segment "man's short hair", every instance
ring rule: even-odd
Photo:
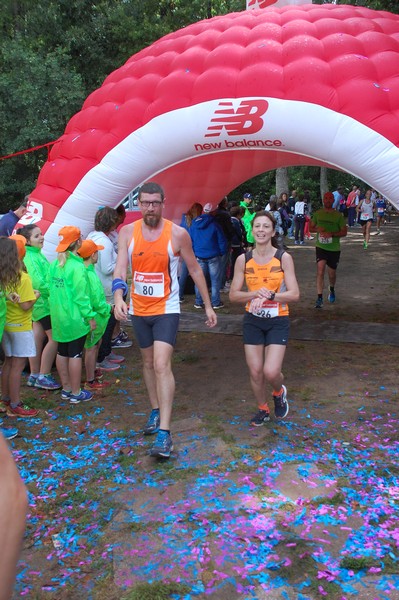
[[[14,206],[12,210],[16,211],[17,210],[20,208],[26,208],[29,200],[29,196],[25,196],[23,202],[19,201],[14,204]]]
[[[162,202],[164,199],[164,191],[162,187],[158,184],[154,182],[147,182],[142,185],[139,190],[138,196],[139,200],[140,198],[143,193],[154,194],[160,194]]]

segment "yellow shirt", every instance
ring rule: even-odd
[[[7,311],[6,316],[5,331],[11,332],[22,331],[28,331],[32,330],[32,318],[33,304],[31,309],[27,310],[23,310],[18,303],[14,303],[7,299]],[[21,272],[21,278],[20,283],[15,292],[19,295],[21,303],[37,299],[36,298],[33,288],[30,276],[26,272]]]

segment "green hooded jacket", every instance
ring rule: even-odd
[[[33,321],[37,321],[50,314],[49,297],[49,288],[48,275],[50,264],[46,257],[42,253],[40,248],[29,246],[27,244],[24,261],[27,271],[30,276],[32,281],[33,289],[40,291],[40,296],[35,303],[33,308],[32,319]]]
[[[96,272],[93,264],[89,264],[86,268],[89,295],[92,307],[95,312],[96,329],[89,333],[86,340],[85,347],[89,348],[95,345],[102,337],[106,328],[110,315],[111,306],[107,302],[103,286]]]
[[[53,339],[59,342],[68,342],[76,340],[88,334],[90,330],[89,321],[95,318],[96,314],[91,306],[86,271],[82,258],[68,251],[66,263],[62,268],[57,258],[50,264],[49,273],[49,300]]]
[[[242,218],[242,222],[245,228],[246,233],[247,241],[250,245],[254,243],[254,238],[252,232],[252,222],[255,216],[255,213],[251,213],[251,212],[248,208],[247,204],[244,201],[240,202],[240,207],[243,207],[245,210],[244,214]]]

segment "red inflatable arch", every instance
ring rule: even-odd
[[[367,182],[399,206],[398,186],[399,158],[399,16],[360,7],[310,4],[235,13],[200,22],[168,35],[132,57],[120,68],[108,76],[102,86],[88,97],[81,111],[70,120],[63,135],[54,146],[32,193],[28,220],[35,219],[46,233],[45,251],[53,255],[60,227],[66,224],[79,225],[85,235],[92,227],[95,213],[101,205],[117,206],[131,190],[147,180],[155,180],[165,187],[166,195],[165,216],[177,221],[184,210],[195,201],[216,203],[238,185],[257,174],[283,166],[296,165],[322,165],[344,170]]]

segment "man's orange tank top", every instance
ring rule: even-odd
[[[284,277],[284,273],[281,263],[281,259],[283,251],[277,250],[275,255],[267,264],[261,265],[255,262],[251,251],[246,254],[245,275],[245,280],[248,291],[255,291],[263,287],[265,287],[277,293],[286,291],[286,287]],[[273,301],[265,301],[262,308],[257,316],[265,316],[270,317],[283,316],[287,316],[289,313],[288,303],[281,304]],[[251,302],[246,303],[246,310],[250,312]]]
[[[167,220],[163,219],[163,229],[158,239],[154,241],[146,241],[142,234],[142,218],[134,223],[132,236],[128,249],[131,260],[132,280],[129,312],[134,315],[141,316],[149,316],[176,313],[180,312],[178,277],[179,255],[174,252],[172,245],[172,222]]]

